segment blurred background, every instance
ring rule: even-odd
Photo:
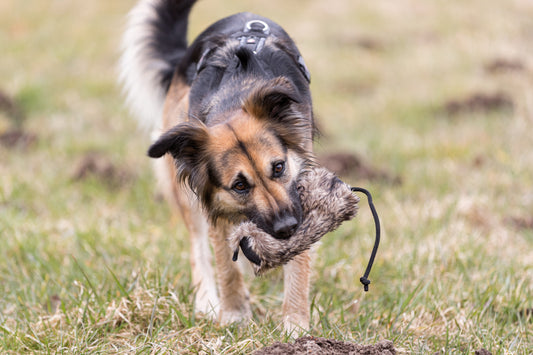
[[[339,173],[347,183],[371,189],[385,231],[367,295],[358,284],[373,243],[373,223],[363,201],[358,219],[325,238],[316,251],[311,333],[362,342],[388,338],[406,352],[463,351],[484,347],[496,353],[526,353],[532,349],[533,273],[533,3],[529,0],[414,1],[311,0],[307,1],[201,0],[192,11],[189,34],[191,40],[211,22],[238,11],[251,11],[271,18],[283,26],[296,42],[310,70],[315,111],[322,134],[315,149],[325,165]],[[109,309],[140,288],[145,301],[173,293],[178,297],[167,301],[193,320],[186,231],[154,193],[151,164],[145,153],[150,139],[127,114],[116,78],[121,36],[132,1],[3,0],[0,4],[0,274],[0,348],[17,351],[71,348],[90,350],[143,346],[150,342],[196,351],[218,351],[214,341],[225,332],[211,324],[202,335],[204,346],[184,335],[187,329],[206,328],[201,319],[189,324],[172,312],[161,310],[160,333],[179,332],[179,341],[147,334],[149,321],[141,317],[127,326],[101,328]],[[250,279],[255,320],[269,324],[275,335],[281,300],[281,274],[275,272],[265,279]],[[257,349],[264,341],[254,340],[237,349],[231,339],[220,340],[232,351]],[[67,320],[77,315],[84,328],[79,333]],[[235,339],[250,339],[250,333],[237,329]],[[43,325],[43,319],[54,316],[58,323]],[[99,334],[94,343],[89,342],[91,332]]]

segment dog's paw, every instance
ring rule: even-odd
[[[222,326],[226,326],[235,323],[246,324],[250,321],[252,317],[252,313],[249,305],[244,305],[240,309],[234,310],[221,310],[220,312],[219,321]]]
[[[296,338],[305,333],[309,330],[309,319],[307,316],[298,314],[291,314],[293,315],[288,315],[284,317],[283,325],[284,327],[284,332],[292,338]]]
[[[194,310],[195,308],[195,313],[200,314],[209,319],[216,320],[219,313],[220,308],[219,304],[221,304],[215,291],[209,292],[197,292],[195,299]]]

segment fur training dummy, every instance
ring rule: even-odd
[[[341,223],[355,217],[357,213],[359,198],[353,193],[348,185],[343,182],[333,173],[323,168],[314,168],[302,174],[298,182],[298,190],[303,212],[303,220],[293,235],[288,239],[277,239],[264,231],[251,222],[244,222],[234,227],[229,237],[229,244],[234,252],[233,261],[237,260],[239,248],[252,264],[256,275],[262,274],[267,270],[286,263],[299,254],[307,250],[325,234],[339,227]]]

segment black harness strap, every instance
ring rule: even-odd
[[[259,20],[251,20],[245,24],[243,32],[237,35],[237,39],[238,39],[241,47],[247,47],[255,54],[259,53],[264,46],[266,39],[270,34],[270,28],[266,22]]]
[[[238,33],[236,38],[239,40],[241,46],[247,47],[255,54],[259,53],[264,46],[267,37],[271,35],[270,28],[266,22],[259,20],[251,20],[245,24],[244,28],[242,33]],[[295,59],[299,68],[308,82],[310,83],[311,78],[310,73],[304,61],[303,57],[300,55]]]
[[[267,38],[272,35],[268,24],[261,20],[251,20],[246,23],[242,31],[235,33],[231,37],[238,40],[240,46],[248,48],[252,53],[257,54],[263,49]],[[207,57],[214,53],[216,48],[212,47],[204,50],[197,63],[195,77],[204,68]],[[310,73],[304,61],[303,57],[300,55],[294,58],[298,67],[306,79],[309,84],[311,79]]]

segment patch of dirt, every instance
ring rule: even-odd
[[[14,120],[17,125],[22,123],[25,118],[24,112],[22,109],[11,97],[1,90],[0,91],[0,111],[4,112]]]
[[[509,217],[505,218],[505,223],[512,226],[517,229],[520,230],[533,230],[533,216],[525,217],[527,216],[512,216],[514,217]]]
[[[487,63],[484,67],[485,71],[491,74],[497,74],[511,72],[520,72],[526,70],[526,67],[523,62],[517,59],[497,58]]]
[[[363,50],[375,52],[379,52],[384,50],[385,48],[383,41],[377,38],[367,35],[344,34],[339,36],[335,38],[335,42],[342,46],[351,46],[359,48]]]
[[[132,178],[131,174],[127,171],[125,169],[119,168],[107,157],[97,152],[90,152],[79,159],[71,176],[73,181],[81,181],[92,177],[97,179],[110,187],[115,188],[129,182]]]
[[[16,148],[21,149],[26,149],[35,144],[37,140],[37,136],[35,134],[27,132],[21,129],[13,128],[1,133],[0,134],[0,144],[7,148],[14,149]]]
[[[461,99],[449,100],[444,106],[444,111],[449,115],[456,115],[464,113],[481,112],[489,112],[498,110],[513,109],[514,104],[511,98],[506,94],[502,92],[497,92],[495,93],[475,93]]]
[[[392,355],[397,353],[392,342],[387,340],[380,341],[374,345],[364,345],[319,337],[306,336],[296,339],[293,344],[277,342],[271,345],[255,351],[252,355],[319,355],[323,354],[340,355],[348,354],[355,355]]]
[[[1,118],[3,118],[6,124],[1,124],[0,135],[0,145],[10,149],[26,149],[33,145],[37,140],[37,136],[22,129],[25,118],[24,110],[7,94],[4,91],[0,90],[0,113],[2,113]]]
[[[359,48],[371,51],[381,51],[385,48],[382,42],[375,38],[370,37],[360,36],[354,40],[354,44]]]
[[[486,156],[482,154],[477,154],[472,160],[472,166],[477,168],[481,168],[482,167],[486,164],[488,160],[487,156]]]
[[[339,92],[362,96],[363,95],[371,95],[375,90],[375,84],[368,82],[367,83],[359,81],[341,79],[335,82],[335,89]]]
[[[327,169],[342,177],[354,177],[360,179],[375,180],[392,184],[401,184],[401,178],[392,174],[384,169],[372,166],[360,157],[354,154],[346,152],[338,152],[325,154],[318,157],[319,163]]]

